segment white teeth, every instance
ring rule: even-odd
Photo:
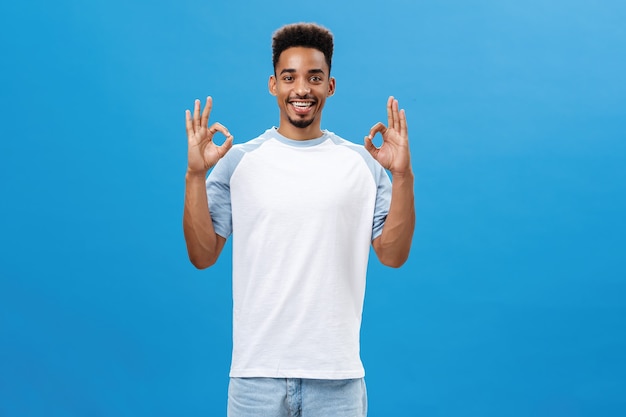
[[[304,108],[309,107],[313,104],[309,102],[292,102],[292,106],[293,105],[296,107]]]

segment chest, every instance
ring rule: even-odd
[[[370,204],[375,198],[376,186],[371,174],[361,156],[349,150],[334,149],[298,150],[276,148],[265,152],[260,152],[247,156],[240,164],[237,171],[231,179],[231,196],[234,210],[254,211],[255,215],[288,217],[294,214],[311,216],[340,212],[346,214]]]

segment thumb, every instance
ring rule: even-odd
[[[367,151],[375,158],[377,153],[378,153],[378,149],[373,143],[373,138],[369,135],[364,137],[364,146]]]
[[[222,157],[232,148],[233,144],[233,136],[229,134],[224,142],[219,148],[220,157]]]

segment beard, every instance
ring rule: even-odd
[[[315,118],[307,119],[303,119],[297,120],[293,119],[290,117],[288,117],[289,122],[294,126],[298,128],[305,128],[309,126],[313,123],[314,119]]]

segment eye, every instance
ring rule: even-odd
[[[312,76],[310,79],[311,82],[317,83],[322,82],[322,78],[319,76]]]
[[[282,80],[287,82],[292,81],[293,81],[293,77],[289,75],[286,75],[282,77]]]

